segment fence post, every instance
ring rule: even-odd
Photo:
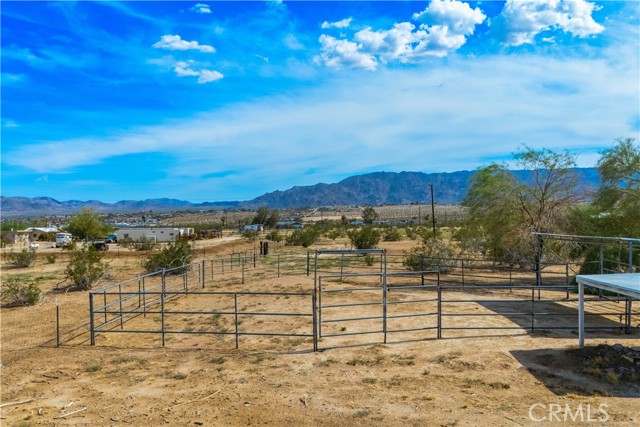
[[[277,276],[279,279],[280,275],[280,254],[278,254],[277,257]]]
[[[437,295],[437,337],[438,339],[442,338],[442,291],[440,282],[439,277],[439,272],[438,272]]]
[[[162,271],[161,294],[161,329],[162,343],[162,347],[166,346],[165,345],[165,285],[165,270],[163,267]]]
[[[103,294],[103,300],[104,306],[103,304],[104,312],[104,322],[107,323],[107,304],[106,289],[104,289]]]
[[[628,273],[633,273],[634,269],[633,262],[633,241],[630,241],[629,244],[628,263]]]
[[[604,255],[603,246],[601,245],[599,249],[599,254],[600,270],[600,274],[603,274],[604,272]]]
[[[121,284],[118,285],[119,291],[119,308],[120,324],[122,330],[123,328],[123,317],[122,298],[122,293]]]
[[[531,331],[534,332],[534,323],[535,303],[535,287],[532,287],[531,304]]]
[[[384,344],[388,343],[387,342],[387,309],[388,311],[387,304],[387,283],[386,270],[383,275],[383,324]],[[385,259],[385,264],[386,262],[386,253],[384,253]]]
[[[145,278],[143,275],[142,280],[142,300],[143,306],[142,304],[143,310],[143,317],[146,317],[146,291],[145,282]]]
[[[242,258],[241,266],[242,268],[242,278],[241,283],[244,284],[245,282],[245,265],[246,257]]]
[[[60,347],[60,331],[59,310],[59,298],[57,297],[55,298],[56,314],[56,339],[57,347]]]
[[[569,299],[569,268],[568,261],[565,265],[565,275],[566,293],[566,298]]]
[[[239,335],[238,326],[239,328],[238,321],[238,308],[237,297],[237,293],[234,293],[234,305],[235,325],[235,348],[238,349],[239,347]]]
[[[307,250],[306,268],[306,273],[308,277],[310,274],[310,254]],[[317,262],[315,263],[317,264]],[[317,269],[317,265],[316,266]]]
[[[316,325],[317,320],[316,317],[316,309],[317,311],[316,302],[316,295],[315,290],[311,295],[311,315],[313,331],[313,351],[318,351],[318,333]]]
[[[202,289],[206,288],[205,287],[205,269],[206,267],[205,260],[202,260],[201,267],[201,273]]]
[[[90,316],[90,342],[93,347],[95,344],[95,335],[94,314],[94,305],[93,296],[94,294],[90,292],[89,294]]]

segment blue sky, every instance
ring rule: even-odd
[[[523,145],[576,153],[579,166],[594,166],[601,152],[612,145],[615,138],[630,136],[640,141],[640,2],[561,0],[477,1],[276,2],[164,2],[2,2],[2,95],[2,195],[113,202],[120,200],[170,197],[194,202],[251,199],[264,193],[300,185],[335,182],[352,175],[378,171],[443,172],[474,169],[507,158]]]

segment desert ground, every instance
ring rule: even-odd
[[[181,426],[314,425],[333,426],[421,426],[640,425],[640,332],[636,329],[631,333],[594,331],[587,334],[587,348],[578,350],[576,330],[529,331],[523,328],[506,330],[445,331],[441,340],[430,330],[395,335],[384,344],[380,335],[321,338],[322,351],[314,352],[311,338],[242,336],[236,349],[234,335],[170,335],[163,348],[158,334],[97,333],[95,346],[90,345],[88,330],[88,297],[86,292],[61,292],[54,289],[64,283],[64,256],[60,250],[42,247],[35,265],[28,269],[10,269],[3,263],[2,275],[22,274],[37,278],[46,295],[35,307],[2,308],[2,348],[0,422],[2,426],[69,425],[140,426],[172,425]],[[311,291],[313,280],[303,275],[252,279],[243,285],[207,284],[210,290]],[[110,266],[108,279],[99,286],[131,278],[140,273],[140,253],[113,247],[106,254]],[[227,237],[197,242],[200,260],[253,250],[253,243]],[[206,331],[212,325],[233,328],[231,319],[182,315],[172,320],[171,326],[184,330]],[[244,309],[257,313],[270,303],[270,311],[299,306],[304,313],[306,305],[285,296],[274,301],[259,300],[243,301]],[[221,303],[191,294],[168,303],[176,312],[188,307],[212,307]],[[245,315],[242,328],[271,327],[257,315]],[[137,328],[157,328],[157,315],[128,321]],[[307,327],[299,320],[282,320],[283,331],[305,332]],[[58,301],[62,334],[60,347],[56,347],[54,301]],[[325,334],[358,331],[357,326],[328,325]],[[400,252],[416,242],[385,242],[388,252]],[[501,326],[515,326],[517,319],[499,316],[491,318]],[[317,247],[346,248],[345,242],[324,241]],[[467,321],[481,325],[486,319],[479,317]],[[45,255],[56,254],[56,261],[50,264]],[[608,316],[608,322],[618,323],[616,316]]]

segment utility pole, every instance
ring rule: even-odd
[[[433,234],[434,238],[436,235],[436,228],[435,215],[434,198],[433,185],[429,183],[430,188],[431,198],[432,221]]]

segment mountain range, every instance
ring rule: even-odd
[[[378,172],[349,177],[337,183],[329,184],[321,183],[308,186],[295,186],[287,190],[270,192],[249,201],[232,201],[193,203],[181,200],[164,198],[138,201],[125,200],[114,203],[105,203],[97,200],[81,201],[74,200],[60,201],[47,197],[39,197],[33,198],[0,196],[0,210],[3,217],[61,215],[73,213],[87,207],[103,213],[125,213],[147,211],[155,211],[217,209],[255,209],[262,206],[266,206],[272,209],[284,209],[306,207],[358,205],[375,205],[431,203],[430,185],[433,185],[435,203],[440,204],[460,204],[468,190],[470,179],[476,171],[458,171],[449,173],[395,172]],[[599,177],[596,168],[575,168],[579,180],[578,190],[585,199],[589,199],[589,192],[598,187]],[[511,171],[520,181],[525,182],[531,179],[532,171]]]

